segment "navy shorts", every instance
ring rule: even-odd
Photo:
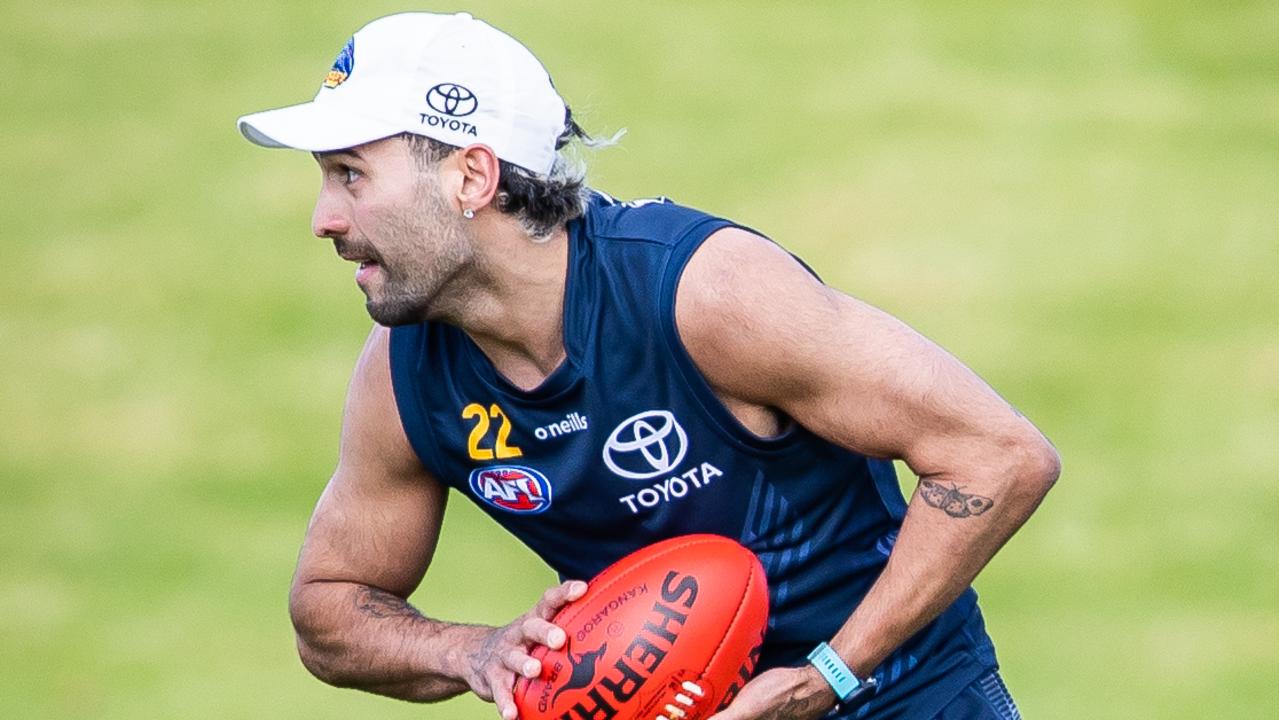
[[[991,670],[963,690],[931,720],[1021,720],[1020,714],[1007,688],[996,670]]]

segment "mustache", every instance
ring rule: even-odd
[[[357,258],[369,260],[382,265],[382,259],[379,253],[369,244],[350,240],[343,237],[334,237],[332,239],[336,253],[345,259]]]

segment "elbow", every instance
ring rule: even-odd
[[[332,653],[325,650],[322,631],[314,620],[321,610],[315,606],[315,598],[309,592],[306,583],[295,583],[289,593],[289,614],[294,629],[297,652],[302,665],[315,677],[325,683],[340,687],[346,686],[334,663]]]
[[[1053,487],[1059,478],[1062,470],[1062,463],[1060,455],[1056,448],[1045,440],[1045,448],[1043,468],[1043,473],[1042,477],[1045,485],[1045,493]]]
[[[296,629],[296,647],[301,664],[312,676],[328,685],[340,688],[365,689],[362,679],[349,673],[349,669],[344,667],[337,652],[331,648],[326,647],[321,639],[300,629]]]
[[[1017,439],[1014,444],[1015,449],[1008,454],[1013,461],[1013,467],[1007,476],[1014,479],[1016,489],[1032,506],[1038,504],[1052,488],[1060,477],[1062,466],[1061,458],[1055,447],[1041,434],[1032,428],[1030,432]]]
[[[296,636],[296,646],[301,663],[312,676],[329,685],[341,686],[341,678],[334,673],[332,667],[326,662],[324,653],[318,651],[310,644],[302,633],[298,632]]]
[[[312,676],[324,683],[337,688],[367,690],[367,680],[343,671],[343,667],[337,662],[335,655],[310,642],[299,632],[296,645],[301,663]]]

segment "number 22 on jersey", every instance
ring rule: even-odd
[[[476,422],[468,437],[468,455],[473,460],[485,460],[513,458],[523,456],[522,450],[516,446],[509,445],[508,441],[512,425],[504,411],[495,403],[490,405],[487,410],[480,403],[470,403],[463,408],[461,415],[464,420],[475,420]],[[495,440],[491,448],[482,446],[488,436],[490,427],[490,418],[499,422]]]

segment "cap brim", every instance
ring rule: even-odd
[[[256,113],[239,118],[237,125],[243,135],[250,141],[263,147],[296,149],[314,152],[325,152],[345,149],[398,134],[403,129],[394,125],[353,114],[334,105],[310,102]]]

